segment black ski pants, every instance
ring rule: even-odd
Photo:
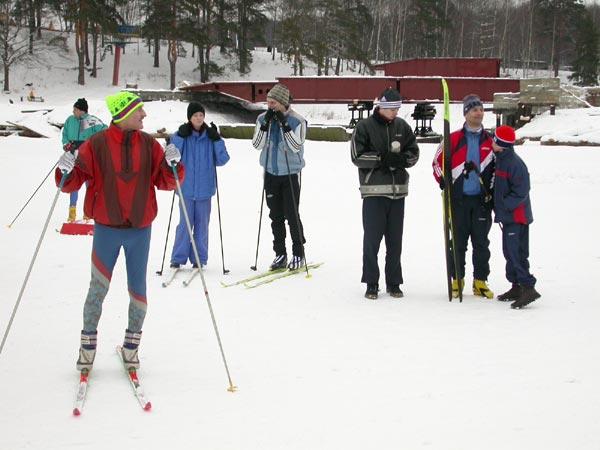
[[[401,260],[404,214],[405,199],[403,198],[393,200],[385,197],[368,197],[363,199],[362,215],[364,235],[363,240],[363,269],[361,282],[369,284],[378,284],[380,275],[378,263],[378,254],[382,237],[385,237],[386,250],[385,269],[385,275],[386,285],[398,285],[403,283]]]
[[[462,197],[462,202],[455,202],[453,214],[452,218],[456,240],[457,259],[459,264],[458,273],[460,279],[465,278],[466,253],[468,246],[468,241],[470,237],[473,248],[472,260],[473,266],[473,278],[486,281],[490,272],[489,262],[490,258],[489,241],[488,236],[492,224],[491,209],[484,205],[481,196],[465,196]],[[455,273],[453,260],[451,260],[451,274]]]
[[[287,220],[292,240],[292,251],[294,256],[303,256],[302,246],[305,242],[303,229],[298,210],[300,194],[299,178],[297,174],[276,176],[265,172],[265,191],[267,204],[270,210],[269,216],[271,220],[271,226],[273,234],[273,249],[276,255],[280,255],[287,254],[286,249],[286,234],[285,221]],[[292,188],[293,192],[294,199],[292,196]]]

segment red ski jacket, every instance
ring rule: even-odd
[[[88,182],[84,205],[84,213],[100,224],[123,228],[142,228],[150,225],[158,213],[155,188],[162,190],[174,190],[176,186],[174,174],[164,158],[164,150],[156,140],[146,133],[139,131],[125,132],[112,123],[109,128],[94,135],[80,147],[75,167],[68,177],[61,191],[69,193],[77,191],[84,182]],[[180,181],[184,180],[184,167],[179,163],[177,170]],[[56,185],[60,183],[62,173],[58,168],[55,173]]]
[[[453,197],[460,199],[462,196],[464,176],[463,172],[467,153],[467,144],[465,136],[465,128],[450,133],[451,163],[452,181],[454,186],[453,193]],[[494,155],[492,149],[492,136],[486,131],[482,129],[479,146],[480,160],[480,174],[484,187],[488,192],[492,192],[493,187],[494,163]],[[443,175],[442,166],[442,157],[443,141],[436,151],[432,165],[434,178],[439,183],[440,179]]]

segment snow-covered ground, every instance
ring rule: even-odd
[[[595,449],[599,447],[600,393],[596,385],[600,362],[598,317],[600,305],[593,274],[600,270],[600,246],[596,237],[599,153],[591,148],[541,147],[535,142],[517,148],[530,167],[535,221],[531,228],[531,262],[542,298],[523,311],[510,310],[507,304],[466,296],[463,303],[446,301],[439,190],[432,180],[430,164],[436,145],[421,145],[421,161],[412,170],[407,209],[403,259],[406,297],[398,302],[384,295],[376,302],[363,299],[364,286],[360,284],[362,228],[356,169],[350,164],[348,143],[307,143],[301,210],[306,230],[308,259],[326,263],[308,279],[301,275],[251,290],[240,287],[222,288],[219,283],[248,276],[254,260],[261,190],[261,170],[249,141],[229,140],[231,162],[219,171],[225,256],[230,275],[222,276],[216,208],[213,204],[209,265],[205,275],[237,394],[230,393],[199,278],[187,289],[177,283],[163,290],[155,273],[160,267],[172,193],[160,193],[149,264],[149,310],[141,349],[143,382],[155,409],[145,414],[135,402],[113,349],[121,341],[126,322],[127,298],[123,259],[118,261],[99,330],[99,350],[83,417],[76,419],[70,415],[77,379],[74,368],[83,302],[89,281],[91,237],[63,236],[55,232],[67,215],[68,195],[61,194],[0,362],[0,449],[130,448],[291,449],[433,448],[438,449],[520,448],[545,449]],[[0,229],[0,293],[0,329],[4,331],[56,190],[47,181],[12,228]],[[0,164],[5,168],[0,184],[3,195],[0,221],[8,225],[59,155],[59,136],[48,139],[4,138],[0,141]],[[498,293],[507,288],[498,226],[491,229],[492,267],[490,286]],[[265,269],[272,258],[268,217],[264,217],[259,260],[259,269]],[[149,104],[148,130],[157,120],[174,114],[167,102]],[[453,127],[460,126],[460,116],[454,114]]]
[[[595,108],[561,109],[556,110],[555,115],[550,115],[549,111],[541,115],[533,118],[532,122],[517,130],[517,136],[526,139],[536,139],[542,142],[551,142],[551,141],[576,144],[585,143],[595,145],[600,145],[600,108],[596,107]]]
[[[148,267],[149,307],[141,348],[141,376],[154,409],[145,414],[136,403],[114,351],[126,326],[128,298],[123,258],[117,262],[99,330],[99,348],[83,417],[70,415],[77,382],[75,367],[83,303],[89,282],[91,237],[61,235],[55,231],[67,216],[68,196],[61,193],[0,361],[0,450],[139,448],[297,450],[408,449],[473,450],[485,449],[595,450],[600,448],[600,391],[596,385],[600,366],[600,304],[594,276],[600,271],[600,244],[597,237],[600,152],[592,147],[548,147],[532,141],[516,148],[531,169],[534,222],[531,227],[531,262],[542,298],[526,309],[514,312],[506,304],[466,295],[463,304],[447,301],[442,243],[441,198],[430,172],[435,144],[421,144],[421,160],[411,171],[410,193],[407,200],[403,258],[405,299],[393,300],[383,293],[378,301],[365,301],[360,281],[362,232],[357,173],[350,160],[348,143],[307,142],[301,206],[309,260],[324,263],[309,280],[300,275],[254,289],[220,287],[220,283],[249,276],[254,259],[262,186],[258,155],[247,140],[227,140],[232,161],[218,172],[227,277],[222,274],[216,200],[213,204],[209,260],[205,278],[237,394],[230,392],[199,278],[186,289],[178,282],[165,289],[154,272],[161,267],[172,193],[160,192]],[[18,118],[36,127],[63,121],[77,97],[86,96],[92,113],[108,121],[102,98],[115,90],[110,85],[111,64],[103,66],[101,78],[77,87],[71,62],[61,69],[56,61],[45,73],[18,71],[16,80],[38,82],[37,93],[48,100],[43,104],[21,103],[16,92],[0,96],[0,121]],[[0,332],[4,333],[57,188],[48,179],[12,227],[0,227]],[[60,132],[48,127],[49,139],[0,138],[1,192],[0,223],[9,224],[60,155]],[[185,117],[185,104],[174,102],[147,102],[146,131],[175,130]],[[140,87],[165,87],[166,66],[153,73],[150,57],[136,59],[135,70],[128,62],[129,50],[122,64],[122,80],[140,80]],[[344,105],[299,105],[311,123],[348,123],[349,117]],[[498,294],[507,288],[498,225],[490,233],[492,251],[490,285]],[[542,134],[581,127],[581,114],[561,112],[559,122],[547,122],[543,116],[533,122]],[[264,212],[258,269],[265,270],[272,258],[270,224]],[[21,114],[21,109],[33,106],[54,108],[48,115]],[[452,105],[452,129],[461,126],[460,105]],[[224,123],[217,112],[208,110],[206,119]],[[433,130],[441,131],[441,111],[439,107]],[[399,111],[410,123],[411,104]],[[282,75],[264,67],[263,77]],[[489,113],[484,124],[491,127],[496,119]]]

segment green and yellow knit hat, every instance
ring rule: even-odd
[[[143,103],[140,97],[128,91],[122,91],[106,97],[106,103],[112,117],[112,121],[116,124],[122,121],[131,115],[134,111],[143,106]]]

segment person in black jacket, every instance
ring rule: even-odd
[[[382,93],[372,116],[359,122],[352,136],[351,149],[352,162],[358,167],[361,195],[363,199],[362,217],[364,234],[363,241],[363,269],[361,282],[367,283],[366,298],[374,299],[378,297],[379,268],[377,260],[381,239],[385,235],[386,251],[385,276],[387,292],[394,298],[404,297],[399,285],[403,283],[401,259],[404,213],[404,199],[408,193],[409,174],[406,169],[415,165],[419,157],[419,150],[412,128],[402,119],[397,117],[401,102],[400,93],[395,89],[388,88]]]

